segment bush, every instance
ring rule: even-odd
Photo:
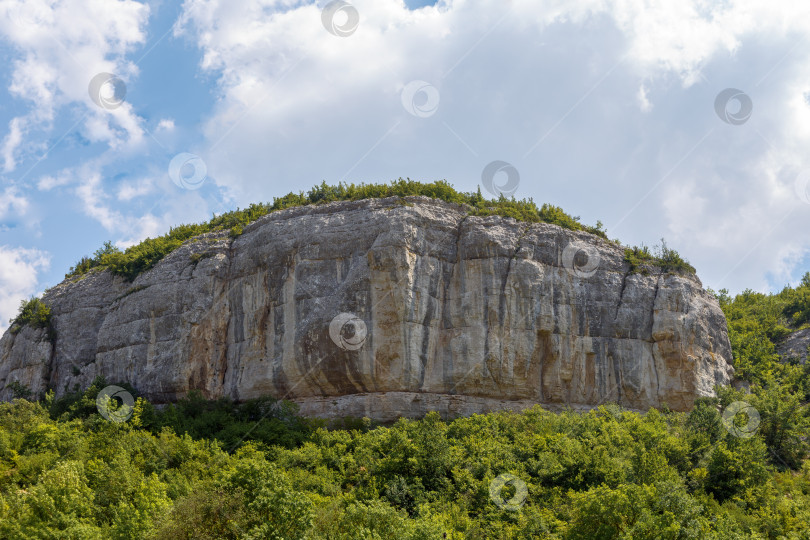
[[[625,249],[625,254],[624,259],[630,266],[630,272],[633,273],[637,272],[647,274],[649,267],[658,267],[664,272],[684,274],[696,274],[696,269],[680,256],[678,252],[666,246],[666,242],[662,237],[661,244],[656,246],[654,252],[651,252],[648,247],[643,245]]]
[[[784,315],[790,318],[794,325],[801,326],[807,324],[810,320],[810,272],[806,272],[799,285],[795,290],[787,288],[783,293],[786,298],[786,304],[783,309]]]
[[[10,330],[12,334],[16,334],[21,330],[23,326],[28,325],[34,328],[43,328],[48,329],[48,338],[52,339],[55,337],[51,320],[51,310],[43,301],[38,298],[33,297],[28,300],[21,301],[18,315],[14,318],[10,320]]]
[[[22,384],[18,381],[12,381],[6,386],[11,390],[13,399],[28,399],[32,397],[32,392],[28,386]]]
[[[276,445],[291,448],[299,445],[308,438],[317,422],[308,420],[296,415],[297,407],[292,403],[279,401],[269,398],[252,399],[238,404],[226,397],[215,401],[206,400],[199,391],[192,391],[189,395],[176,403],[168,405],[162,412],[155,414],[153,423],[147,426],[156,431],[166,427],[170,428],[177,433],[186,433],[196,439],[203,438],[218,440],[226,449],[236,448],[249,434],[249,440],[269,446]]]

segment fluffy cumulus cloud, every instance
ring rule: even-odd
[[[810,226],[810,208],[795,196],[794,179],[805,168],[808,142],[808,50],[800,45],[810,32],[810,5],[749,0],[714,2],[703,0],[664,3],[647,0],[447,1],[413,11],[400,1],[353,0],[360,22],[355,31],[344,38],[331,34],[322,25],[322,2],[187,0],[175,31],[194,41],[204,54],[199,68],[217,77],[220,100],[204,127],[208,145],[203,155],[218,181],[242,204],[324,180],[378,181],[403,176],[429,179],[446,178],[466,190],[476,187],[486,163],[499,158],[514,164],[523,181],[516,195],[554,202],[575,213],[604,221],[610,232],[629,242],[651,244],[663,235],[697,265],[708,285],[736,290],[749,286],[762,289],[790,279],[799,255],[810,247],[806,235],[796,233]],[[754,114],[741,125],[726,124],[715,111],[715,96],[728,87],[739,88],[754,102]],[[402,98],[414,80],[433,85],[439,106],[420,116],[407,113]],[[412,112],[431,99],[428,93],[417,92],[406,97]],[[732,99],[726,108],[732,115],[740,104]]]
[[[50,260],[48,255],[40,250],[0,245],[0,258],[3,262],[0,266],[0,332],[8,328],[8,321],[17,314],[20,302],[37,292],[37,281],[38,273],[47,268]]]
[[[86,142],[97,143],[110,154],[128,151],[136,152],[143,147],[142,120],[128,103],[106,108],[97,104],[90,96],[91,81],[99,73],[114,73],[124,84],[138,75],[137,67],[126,55],[145,40],[145,28],[149,14],[149,5],[132,0],[0,0],[0,40],[8,57],[4,65],[4,77],[8,82],[6,89],[10,99],[3,112],[12,112],[5,134],[0,133],[0,166],[7,177],[0,179],[6,190],[0,193],[0,214],[9,213],[5,220],[19,218],[31,225],[37,212],[29,212],[23,219],[22,212],[27,211],[29,200],[20,196],[20,192],[32,193],[29,188],[36,186],[45,191],[65,185],[78,176],[70,171],[38,177],[30,174],[64,138],[62,126],[57,132],[54,127],[67,110],[72,129],[78,129]],[[19,299],[36,292],[38,273],[48,268],[48,256],[42,251],[22,248],[1,247],[0,255],[0,309],[4,321],[16,310]],[[100,84],[98,91],[102,99],[116,99],[116,95],[109,96],[110,84]],[[69,166],[82,169],[81,162]]]

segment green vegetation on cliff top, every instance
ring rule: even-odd
[[[206,223],[178,225],[162,236],[147,239],[122,251],[108,241],[91,256],[82,257],[65,275],[66,279],[80,277],[95,269],[105,269],[130,281],[149,269],[188,240],[204,233],[228,230],[232,236],[240,236],[245,226],[272,212],[294,207],[322,204],[337,201],[353,201],[376,198],[418,196],[425,196],[453,203],[469,205],[469,215],[482,216],[497,215],[531,223],[544,222],[571,230],[588,232],[607,240],[607,235],[600,221],[594,227],[580,223],[579,218],[568,214],[559,207],[544,203],[539,209],[532,199],[517,200],[513,198],[485,199],[479,190],[475,193],[458,192],[446,181],[423,183],[404,178],[387,184],[339,184],[333,187],[323,182],[306,192],[292,193],[274,199],[272,204],[260,203],[216,216]],[[647,273],[651,267],[661,268],[665,272],[695,274],[695,269],[663,240],[652,252],[645,246],[626,249],[624,258],[632,272]],[[11,322],[15,333],[26,324],[50,328],[48,307],[39,299],[34,298],[21,306],[19,315]],[[54,337],[51,330],[48,337]]]
[[[485,199],[480,192],[472,193],[457,192],[447,181],[423,183],[405,179],[400,179],[387,184],[340,184],[331,187],[324,182],[314,187],[307,192],[293,193],[274,199],[272,204],[260,203],[216,216],[206,223],[181,225],[173,228],[165,235],[155,238],[149,238],[122,251],[108,242],[91,257],[84,257],[66,274],[66,278],[80,276],[95,268],[104,268],[131,281],[141,273],[151,268],[164,257],[192,237],[209,232],[227,230],[233,235],[241,234],[245,226],[269,213],[293,207],[321,204],[337,201],[354,201],[366,199],[391,197],[424,196],[470,206],[470,215],[482,216],[497,215],[527,222],[544,222],[577,231],[585,231],[607,240],[606,232],[600,222],[595,226],[588,226],[580,223],[579,219],[564,212],[561,208],[545,203],[539,209],[532,199],[517,200],[503,197],[496,199]],[[679,257],[681,263],[675,264],[660,257],[676,254],[673,250],[652,254],[645,248],[634,248],[642,260],[628,260],[633,264],[666,267],[668,271],[694,273],[694,269]]]
[[[23,326],[28,325],[34,328],[43,328],[48,330],[48,337],[52,339],[54,332],[51,322],[51,314],[50,307],[38,298],[33,297],[29,299],[21,301],[18,315],[10,320],[10,326],[9,330],[12,334],[16,334],[21,330]]]

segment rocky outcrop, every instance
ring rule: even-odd
[[[777,343],[776,349],[782,361],[793,361],[803,364],[807,362],[808,348],[810,345],[810,328],[804,328],[790,333]]]
[[[630,273],[621,247],[591,235],[546,224],[529,224],[508,218],[468,216],[467,208],[421,197],[344,202],[289,209],[264,216],[233,239],[226,233],[211,233],[192,239],[131,283],[100,270],[51,288],[43,298],[51,307],[57,340],[50,344],[44,331],[26,328],[15,335],[7,332],[0,341],[0,398],[9,399],[11,381],[18,381],[37,393],[53,388],[58,395],[87,385],[99,374],[111,382],[128,382],[154,402],[170,402],[197,388],[207,396],[245,399],[269,394],[298,402],[304,413],[323,416],[364,415],[383,420],[435,410],[451,415],[540,404],[584,408],[612,401],[637,410],[663,406],[686,411],[698,396],[713,395],[712,385],[729,383],[731,354],[724,317],[716,301],[694,276]]]

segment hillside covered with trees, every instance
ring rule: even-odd
[[[725,388],[718,399],[701,399],[690,414],[652,410],[641,415],[607,404],[587,413],[551,413],[536,407],[521,414],[497,413],[443,422],[434,412],[419,421],[402,420],[391,426],[375,426],[364,420],[347,420],[338,427],[300,418],[290,408],[263,399],[236,405],[226,401],[208,402],[195,395],[160,412],[139,397],[128,423],[111,422],[100,416],[94,398],[106,382],[99,380],[86,391],[55,401],[50,395],[38,403],[22,399],[0,405],[0,538],[273,538],[370,539],[504,538],[807,538],[810,509],[810,466],[806,461],[806,409],[786,386],[755,387],[752,396]],[[737,418],[740,429],[724,427],[721,411],[742,398],[760,412],[759,428],[748,436],[745,418]]]

